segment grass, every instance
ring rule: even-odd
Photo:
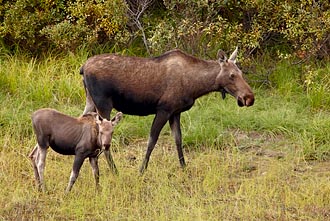
[[[316,107],[311,99],[311,90],[304,94],[303,85],[291,84],[280,78],[289,67],[287,63],[279,64],[273,77],[278,87],[267,89],[255,87],[256,101],[255,106],[248,108],[239,108],[233,98],[228,97],[223,101],[219,93],[213,93],[199,99],[192,109],[182,114],[182,125],[184,149],[187,165],[185,171],[180,168],[175,147],[167,124],[163,130],[156,148],[152,154],[148,169],[143,176],[139,176],[138,169],[144,157],[150,127],[153,117],[125,116],[116,129],[113,141],[113,155],[120,173],[119,176],[112,175],[102,155],[100,160],[101,182],[102,191],[96,193],[91,168],[86,160],[79,177],[70,194],[63,193],[69,178],[73,160],[72,156],[62,156],[49,149],[47,158],[45,174],[47,193],[40,193],[35,186],[32,167],[28,155],[35,144],[35,138],[31,126],[30,116],[33,111],[42,107],[51,107],[73,116],[80,115],[84,107],[84,93],[78,69],[87,56],[86,52],[76,55],[72,54],[65,57],[57,57],[51,56],[38,60],[20,56],[0,56],[0,151],[0,220],[7,220],[262,220],[325,220],[330,218],[330,170],[329,140],[330,136],[330,113],[326,111],[325,104]],[[297,73],[291,69],[286,73]]]

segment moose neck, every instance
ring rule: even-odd
[[[189,87],[185,87],[189,90],[190,95],[195,99],[196,99],[204,95],[214,91],[219,91],[219,86],[216,81],[217,76],[220,72],[220,66],[218,62],[214,61],[207,61],[206,65],[199,65],[189,77],[187,80]]]

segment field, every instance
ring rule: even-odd
[[[85,97],[78,69],[89,55],[83,53],[62,57],[50,56],[39,59],[31,59],[23,55],[15,56],[1,55],[0,60],[0,200],[0,220],[330,220],[330,214],[330,115],[326,107],[329,96],[326,89],[321,87],[325,79],[316,78],[319,68],[308,71],[291,66],[287,63],[278,64],[271,80],[277,84],[266,88],[257,84],[253,86],[256,98],[255,106],[247,108],[239,108],[231,96],[222,101],[220,93],[212,93],[197,100],[193,108],[182,115],[182,127],[184,150],[187,166],[183,171],[180,167],[174,142],[167,124],[163,130],[157,145],[151,157],[148,169],[144,175],[140,176],[138,170],[145,153],[149,130],[153,117],[139,117],[125,115],[115,130],[112,147],[113,156],[119,170],[119,176],[112,175],[102,155],[99,161],[101,175],[100,179],[102,190],[97,193],[89,162],[85,162],[77,181],[69,194],[64,193],[71,171],[73,157],[56,154],[50,148],[46,162],[45,179],[47,191],[43,193],[38,192],[34,182],[33,170],[28,155],[36,143],[31,124],[30,115],[34,110],[44,107],[51,107],[73,116],[80,116],[84,107]],[[295,84],[295,79],[289,76],[305,71],[309,73],[302,81],[307,83],[302,86]],[[325,65],[321,71],[329,73],[330,65]],[[317,80],[322,83],[311,87]],[[262,71],[262,67],[257,69],[257,73]]]

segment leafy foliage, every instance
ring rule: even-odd
[[[80,0],[75,1],[51,0],[38,1],[34,0],[17,0],[15,1],[1,1],[0,12],[0,38],[7,47],[18,47],[36,53],[46,49],[50,46],[56,49],[74,50],[82,45],[94,47],[101,45],[114,45],[120,49],[139,45],[147,52],[153,54],[160,54],[166,50],[178,47],[193,53],[205,56],[214,55],[219,48],[227,50],[232,49],[234,45],[240,45],[247,56],[268,51],[293,54],[303,59],[314,57],[322,58],[329,55],[330,47],[330,5],[326,0],[318,1],[304,0],[296,1],[272,1],[250,0],[227,1],[183,0],[142,0],[138,1],[110,0],[98,0],[94,1]]]
[[[171,1],[164,1],[166,6],[168,15],[159,23],[155,26],[150,35],[150,40],[158,51],[166,45],[168,49],[174,46],[185,48],[196,53],[200,53],[214,49],[223,48],[228,49],[238,44],[243,48],[248,55],[260,51],[267,49],[276,50],[287,53],[293,52],[302,58],[312,55],[321,57],[329,54],[330,38],[330,21],[329,4],[325,1],[310,1],[306,0],[296,1],[253,1],[249,0],[237,1],[214,1],[192,0],[194,1],[183,0]]]
[[[35,54],[40,52],[44,52],[50,45],[61,50],[74,50],[83,45],[92,46],[96,44],[103,44],[109,42],[117,42],[125,33],[124,27],[126,23],[125,11],[126,7],[125,2],[118,0],[109,0],[87,1],[85,0],[71,1],[56,0],[52,1],[19,0],[15,1],[5,1],[2,7],[0,17],[3,21],[0,27],[0,35],[3,39],[5,44],[10,47],[15,46],[30,51]]]

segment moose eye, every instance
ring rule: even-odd
[[[232,79],[234,79],[236,75],[235,73],[230,73],[229,77]]]

